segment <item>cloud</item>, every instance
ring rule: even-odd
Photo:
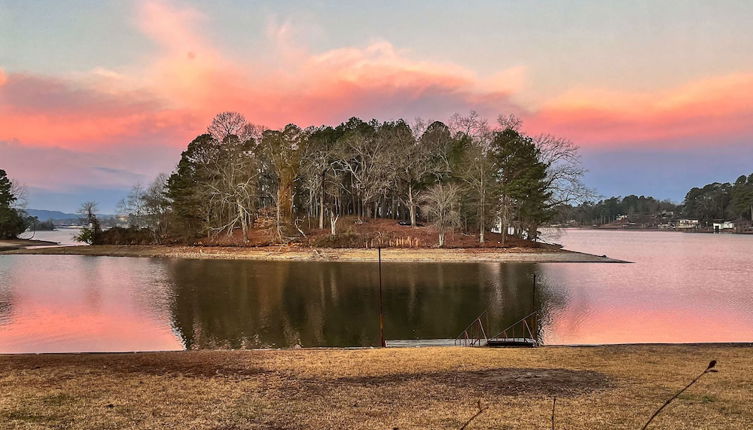
[[[182,108],[191,110],[206,118],[221,110],[238,110],[253,121],[271,126],[280,126],[292,121],[305,125],[340,122],[354,115],[388,118],[431,114],[445,117],[458,110],[514,108],[508,99],[510,87],[499,80],[507,76],[514,85],[520,84],[524,70],[518,67],[491,80],[489,85],[466,68],[450,63],[429,62],[412,59],[409,53],[400,51],[387,41],[378,40],[361,47],[345,47],[318,53],[308,51],[293,23],[272,17],[268,22],[265,33],[274,51],[252,58],[231,58],[207,40],[201,40],[185,28],[196,28],[195,20],[207,20],[195,10],[162,3],[147,2],[142,5],[138,26],[146,31],[163,50],[150,67],[154,91]],[[171,27],[170,31],[152,31]]]
[[[91,147],[120,142],[124,139],[138,139],[159,134],[186,135],[187,130],[183,126],[185,119],[190,117],[191,113],[163,108],[166,103],[145,90],[111,91],[101,91],[89,82],[20,73],[7,74],[7,81],[0,89],[0,140],[16,140],[29,145],[75,148]]]
[[[534,127],[553,133],[564,135],[580,143],[607,146],[623,146],[627,143],[654,143],[659,140],[673,140],[673,146],[690,146],[704,141],[708,143],[743,136],[753,137],[753,73],[735,73],[701,79],[665,90],[654,92],[629,92],[611,89],[580,88],[571,90],[549,101],[529,120]]]
[[[95,186],[102,188],[127,189],[137,182],[146,183],[150,181],[160,172],[170,171],[176,163],[180,150],[171,146],[142,144],[130,145],[117,145],[93,152],[55,147],[43,147],[24,145],[17,142],[0,142],[0,160],[11,178],[27,186],[55,192],[66,192],[78,187]]]
[[[305,31],[292,21],[270,16],[261,32],[267,39],[268,50],[248,52],[237,46],[231,55],[209,37],[206,29],[220,25],[196,8],[165,1],[143,1],[136,3],[135,28],[151,41],[155,48],[138,63],[111,69],[100,68],[51,76],[0,70],[0,141],[15,143],[0,145],[1,164],[27,163],[28,168],[11,170],[32,186],[65,188],[100,182],[119,188],[137,177],[149,178],[172,167],[189,139],[202,132],[215,113],[227,110],[240,111],[252,122],[276,128],[292,121],[302,126],[338,123],[352,117],[388,119],[421,117],[443,120],[455,112],[474,110],[493,118],[499,113],[516,113],[524,118],[526,130],[563,135],[588,149],[667,145],[678,147],[713,143],[753,135],[753,73],[736,73],[706,78],[657,92],[630,92],[607,88],[574,88],[537,106],[524,106],[515,100],[536,82],[529,82],[529,69],[521,64],[485,76],[453,62],[427,61],[380,38],[359,46],[345,46],[316,53],[307,46]]]

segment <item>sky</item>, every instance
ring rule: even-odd
[[[461,1],[230,1],[149,0],[95,1],[0,0],[0,169],[26,188],[28,208],[74,211],[82,201],[96,200],[102,212],[111,212],[133,184],[150,182],[159,172],[171,172],[190,139],[204,132],[216,112],[239,111],[251,122],[267,126],[337,124],[355,115],[363,118],[447,120],[453,113],[475,110],[493,121],[499,113],[519,115],[528,134],[546,133],[569,139],[580,147],[588,185],[604,196],[642,194],[680,202],[689,188],[753,173],[753,10],[750,0],[695,1],[691,0],[569,1],[523,2],[517,0]]]

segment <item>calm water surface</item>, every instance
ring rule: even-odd
[[[0,255],[0,352],[127,351],[196,348],[230,348],[373,345],[377,343],[377,273],[375,263],[268,262],[28,255]],[[634,264],[430,264],[396,263],[384,265],[385,332],[388,339],[453,338],[479,313],[488,307],[490,328],[498,330],[533,310],[533,274],[537,279],[535,307],[542,311],[541,334],[547,344],[650,342],[724,342],[753,341],[753,236],[568,230],[560,234],[550,233],[550,239],[564,244],[567,248],[628,260]]]

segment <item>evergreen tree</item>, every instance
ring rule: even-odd
[[[13,191],[13,183],[7,176],[5,170],[0,169],[0,239],[11,239],[15,238],[26,230],[30,224],[31,218],[26,216],[24,212],[18,209],[13,206],[18,198]]]

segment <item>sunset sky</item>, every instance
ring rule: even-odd
[[[391,1],[387,2],[267,1],[50,1],[0,0],[0,168],[28,188],[28,208],[74,211],[83,200],[97,200],[103,212],[110,212],[134,182],[149,183],[158,173],[172,171],[188,141],[203,132],[214,114],[228,110],[242,112],[251,122],[277,128],[291,121],[303,126],[340,123],[352,116],[382,120],[419,117],[438,120],[473,109],[490,118],[514,112],[524,120],[523,130],[533,134],[548,133],[570,139],[581,147],[587,183],[603,195],[647,194],[680,202],[688,188],[753,172],[753,1],[713,1],[670,0],[618,1]]]

